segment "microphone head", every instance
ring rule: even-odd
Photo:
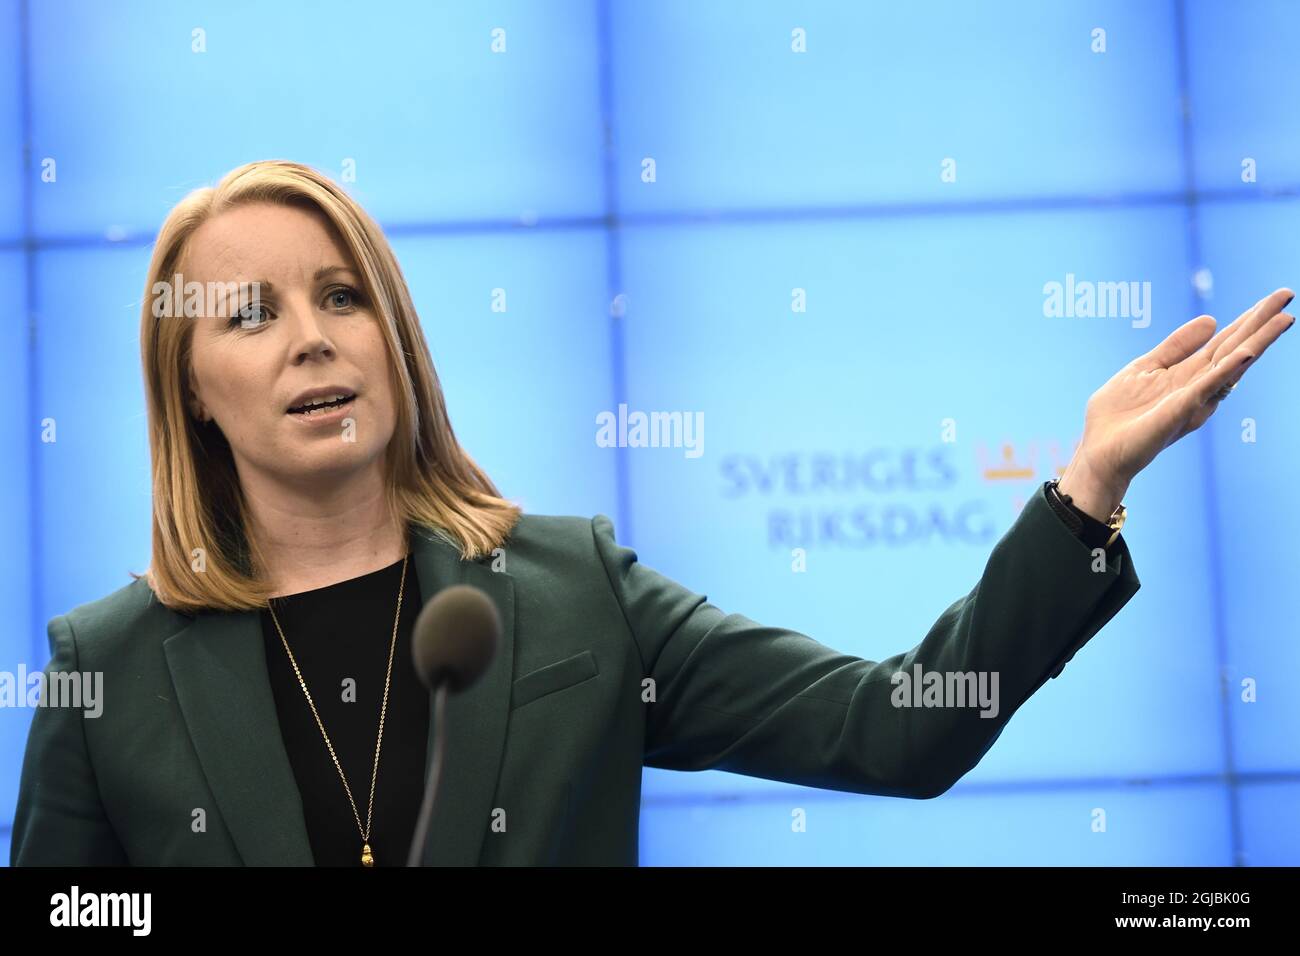
[[[501,622],[496,607],[483,591],[468,585],[456,585],[444,589],[428,602],[418,616],[413,630],[412,646],[415,669],[423,683],[432,690],[445,681],[451,693],[458,693],[476,682],[488,668],[500,644]]]

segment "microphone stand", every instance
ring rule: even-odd
[[[422,857],[435,803],[441,773],[445,740],[445,706],[447,695],[447,682],[445,678],[439,685],[435,693],[434,745],[432,767],[427,781],[415,832],[408,853],[407,867],[423,866]]]

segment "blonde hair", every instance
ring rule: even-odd
[[[520,507],[502,498],[492,482],[455,440],[442,390],[401,269],[380,228],[348,194],[321,173],[298,163],[274,160],[249,163],[227,173],[216,185],[191,191],[167,216],[154,245],[142,308],[141,345],[151,456],[152,492],[152,561],[144,576],[161,603],[180,612],[265,608],[271,587],[253,557],[256,547],[230,447],[215,423],[201,424],[188,414],[189,366],[193,320],[154,316],[153,293],[159,283],[170,284],[194,231],[211,217],[242,203],[267,202],[316,209],[332,223],[355,260],[387,346],[397,408],[396,427],[385,457],[389,509],[400,522],[425,525],[457,547],[465,560],[481,557],[502,544],[520,515]],[[201,574],[191,565],[197,548],[203,549]]]

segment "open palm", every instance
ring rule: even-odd
[[[1215,335],[1216,321],[1209,315],[1200,315],[1181,326],[1149,352],[1130,362],[1091,396],[1086,407],[1084,432],[1078,451],[1089,471],[1121,489],[1165,448],[1201,426],[1214,413],[1221,399],[1220,389],[1234,386],[1247,369],[1296,319],[1281,310],[1293,299],[1293,291],[1282,288],[1264,298]]]

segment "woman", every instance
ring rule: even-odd
[[[1281,288],[1215,335],[1211,317],[1195,318],[1118,373],[1088,400],[1083,440],[1060,480],[1042,484],[993,551],[977,587],[950,606],[915,648],[878,663],[838,653],[805,636],[728,614],[643,565],[615,540],[610,520],[520,515],[458,445],[403,276],[379,228],[342,190],[312,169],[288,162],[254,162],[184,199],[163,224],[150,266],[141,331],[153,470],[153,558],[147,574],[109,596],[51,620],[49,673],[103,672],[102,716],[91,719],[62,706],[38,709],[30,732],[11,844],[14,864],[398,865],[406,858],[430,755],[430,695],[416,680],[408,646],[419,606],[449,584],[468,583],[487,593],[502,617],[503,643],[483,679],[448,703],[443,785],[423,859],[427,864],[636,864],[641,768],[719,769],[843,791],[928,799],[943,792],[980,760],[1017,708],[1108,621],[1140,587],[1120,528],[1128,483],[1162,449],[1204,423],[1244,371],[1293,321]],[[909,706],[896,674],[994,675],[995,707]]]

